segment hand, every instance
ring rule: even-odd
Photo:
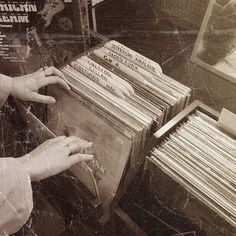
[[[49,104],[51,103],[55,103],[56,102],[55,98],[52,97],[39,94],[38,91],[41,88],[50,84],[59,84],[64,88],[67,90],[70,90],[70,88],[66,82],[65,83],[65,78],[63,74],[57,69],[54,67],[46,67],[45,69],[41,69],[31,74],[25,75],[26,76],[15,77],[12,79],[13,83],[11,93],[11,95],[21,100],[26,101],[31,101]]]
[[[61,136],[56,138],[48,140],[34,150],[28,154],[22,157],[18,158],[18,159],[23,165],[25,169],[28,173],[32,181],[36,181],[44,179],[57,174],[63,171],[80,162],[93,160],[93,155],[83,154],[88,149],[92,147],[92,143],[78,138],[74,136],[69,137]]]

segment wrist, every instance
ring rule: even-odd
[[[8,77],[9,81],[10,80],[9,84],[10,82],[10,95],[13,89],[13,78],[12,77]]]
[[[32,181],[32,175],[30,171],[31,170],[30,163],[30,156],[31,155],[27,154],[23,156],[16,159],[21,163],[21,166],[22,164],[24,170],[29,176]]]
[[[1,80],[3,84],[4,82],[4,90],[9,92],[7,93],[10,94],[11,94],[12,89],[13,85],[13,78],[9,76],[3,75],[5,74],[0,74],[0,82]]]
[[[11,80],[11,88],[10,95],[14,97],[15,97],[15,78],[17,77],[12,77]]]
[[[0,105],[1,105],[5,102],[6,98],[10,95],[12,90],[13,82],[11,77],[1,74],[0,75],[0,87],[1,97],[0,95],[1,100]]]
[[[17,158],[17,160],[24,166],[27,162],[28,164],[29,158],[26,156],[29,156],[27,155],[29,154],[25,155],[21,157]]]

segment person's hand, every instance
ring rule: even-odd
[[[69,137],[61,136],[56,138],[48,140],[42,144],[34,150],[28,154],[17,159],[23,164],[24,168],[28,173],[32,181],[36,181],[44,179],[57,174],[63,171],[80,162],[93,160],[93,155],[83,154],[92,147],[92,143],[73,136]]]
[[[52,97],[39,94],[38,91],[41,88],[50,84],[59,84],[64,88],[67,90],[70,90],[70,88],[66,82],[65,83],[65,78],[63,74],[59,70],[54,67],[46,67],[43,69],[41,69],[31,74],[26,75],[18,77],[13,77],[12,80],[13,81],[12,86],[11,95],[14,97],[24,101],[30,101],[44,103],[48,104],[56,102],[55,98]]]

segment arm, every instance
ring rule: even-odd
[[[91,148],[92,144],[76,137],[66,137],[62,136],[45,142],[30,153],[17,159],[11,158],[0,158],[0,235],[7,235],[17,232],[25,223],[30,215],[33,206],[32,197],[31,181],[37,181],[57,174],[82,161],[87,161],[93,159],[92,155],[83,154],[86,149]],[[46,103],[52,103],[56,102],[54,98],[49,96],[45,96],[38,93],[38,89],[49,84],[59,84],[68,90],[70,89],[64,80],[63,74],[54,67],[48,67],[44,70],[39,70],[31,74],[19,77],[11,78],[0,74],[0,106],[4,102],[9,94],[24,101],[32,101]]]
[[[63,171],[80,162],[92,160],[93,155],[83,154],[84,152],[92,147],[92,143],[85,141],[73,136],[69,137],[62,136],[47,141],[45,142],[30,153],[22,157],[16,159],[14,158],[0,158],[0,235],[8,235],[16,232],[25,224],[29,217],[33,207],[32,196],[31,181],[38,181],[55,175]]]
[[[33,206],[32,199],[32,193],[30,177],[24,169],[22,164],[16,159],[12,158],[0,158],[0,220],[0,235],[6,235],[14,233],[20,229],[25,223],[30,215]]]

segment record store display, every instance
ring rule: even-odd
[[[136,0],[4,0],[0,2],[0,121],[1,129],[0,208],[0,235],[51,236],[63,235],[140,236],[236,236],[236,39],[236,0]]]
[[[135,168],[137,164],[143,162],[144,158],[142,154],[149,139],[156,130],[181,111],[189,104],[191,96],[191,90],[185,86],[163,74],[159,65],[153,61],[115,41],[108,41],[101,44],[78,57],[68,64],[61,68],[70,86],[72,91],[68,93],[58,87],[49,87],[48,93],[57,98],[57,103],[48,107],[48,128],[57,135],[74,135],[93,142],[94,147],[87,151],[95,154],[95,160],[88,163],[79,164],[71,168],[72,173],[104,204],[108,204],[114,197],[122,180],[127,171]]]
[[[177,182],[214,212],[234,227],[236,227],[236,184],[235,180],[236,174],[236,140],[231,136],[220,129],[216,121],[212,118],[200,111],[196,111],[187,117],[187,121],[182,122],[175,131],[170,133],[157,147],[153,149],[150,155],[151,160],[165,173]]]

